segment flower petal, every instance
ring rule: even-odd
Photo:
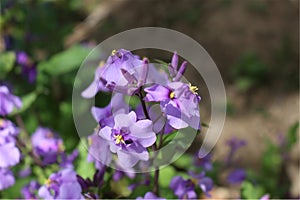
[[[99,133],[99,137],[100,136],[108,141],[111,141],[111,138],[112,128],[111,128],[107,126],[106,125],[103,129],[102,127]]]
[[[115,127],[120,128],[125,127],[129,127],[133,125],[136,120],[136,115],[134,111],[132,111],[128,114],[119,114],[115,116]]]
[[[161,85],[157,84],[150,87],[144,89],[144,90],[147,94],[146,95],[145,100],[149,102],[150,101],[162,101],[166,100],[170,98],[169,95],[171,91],[171,90]]]

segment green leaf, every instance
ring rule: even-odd
[[[87,48],[79,45],[75,45],[68,49],[53,56],[47,61],[41,62],[38,66],[38,68],[42,71],[44,71],[54,76],[55,76],[67,73],[72,71],[79,67],[80,65],[90,52],[90,49]]]
[[[235,83],[235,84],[239,91],[244,92],[248,90],[254,86],[254,82],[251,78],[245,77],[241,77],[243,78],[238,78]]]
[[[125,96],[125,101],[130,107],[134,108],[138,107],[137,106],[140,102],[139,98],[136,96]]]
[[[287,141],[288,149],[292,148],[293,145],[297,142],[298,138],[298,134],[299,122],[297,122],[292,126],[291,126],[288,132],[287,137]]]
[[[77,164],[77,168],[76,170],[78,174],[84,178],[90,178],[92,181],[93,176],[95,172],[94,164],[92,162],[88,162],[87,159],[88,151],[87,147],[88,147],[86,139],[82,139],[80,143],[79,143],[77,148],[79,151],[79,155]]]
[[[15,62],[15,53],[13,52],[5,52],[0,54],[0,74],[1,78],[4,78],[5,74],[12,70],[13,67]]]
[[[20,109],[16,109],[10,114],[12,115],[19,114],[25,111],[34,103],[38,96],[37,92],[35,91],[34,91],[30,93],[25,95],[22,98],[21,96],[22,104],[23,104],[21,108]]]
[[[268,141],[266,149],[263,155],[262,162],[262,166],[265,174],[268,174],[272,176],[272,178],[276,178],[274,177],[277,176],[280,171],[280,166],[282,163],[282,159],[279,151],[279,147]]]
[[[264,188],[261,188],[263,187],[256,185],[258,186],[254,186],[251,182],[247,181],[246,181],[244,182],[243,183],[241,189],[241,198],[244,199],[260,199],[264,194]]]
[[[132,199],[136,199],[138,197],[144,197],[144,196],[147,192],[151,191],[152,188],[148,187],[150,186],[143,185],[139,185],[139,186],[135,188],[130,196],[130,197],[127,198]]]
[[[159,182],[159,186],[162,187],[168,187],[172,178],[176,175],[176,173],[175,169],[171,166],[169,166],[162,168],[160,171]]]
[[[175,165],[181,168],[186,168],[187,170],[190,166],[191,168],[191,163],[193,162],[192,157],[191,155],[187,154],[183,154],[179,159],[174,162],[174,166]]]

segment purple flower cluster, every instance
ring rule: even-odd
[[[205,176],[205,172],[199,173],[201,174],[190,173],[191,177],[190,179],[184,179],[184,178],[180,176],[176,176],[171,180],[170,187],[174,192],[175,195],[180,199],[196,199],[197,195],[195,191],[196,187],[200,187],[200,188],[204,193],[207,197],[210,197],[209,191],[213,188],[213,182],[211,178]]]
[[[16,145],[16,137],[19,133],[19,129],[10,121],[6,119],[0,117],[0,178],[0,190],[6,189],[14,184],[15,180],[13,174],[9,168],[19,163],[20,161],[21,154],[19,150]],[[0,115],[5,116],[9,114],[13,111],[14,107],[20,108],[22,104],[21,100],[17,97],[10,93],[10,92],[6,86],[0,86]]]
[[[45,185],[39,188],[38,193],[39,197],[46,199],[83,199],[83,197],[81,193],[82,189],[80,185],[77,180],[76,173],[71,168],[68,168],[61,170],[56,173],[54,173],[45,181]]]
[[[34,153],[40,157],[42,159],[43,165],[46,165],[51,164],[57,161],[59,155],[62,155],[64,152],[64,147],[62,139],[55,133],[51,130],[47,128],[39,127],[38,127],[31,137],[31,141]]]
[[[168,67],[169,71],[169,77],[165,71],[156,69],[146,58],[142,59],[126,50],[122,49],[118,50],[114,50],[105,63],[101,63],[96,70],[94,80],[88,88],[82,92],[82,96],[86,98],[92,98],[100,91],[110,91],[114,93],[110,104],[103,108],[92,107],[92,113],[98,124],[97,131],[91,136],[91,140],[89,161],[94,161],[97,168],[100,166],[99,161],[103,164],[110,164],[115,153],[117,155],[119,164],[124,167],[133,167],[140,161],[145,161],[149,160],[148,147],[155,145],[156,139],[156,134],[170,133],[175,129],[181,129],[189,126],[195,129],[200,129],[200,120],[199,107],[200,97],[197,92],[198,88],[182,81],[181,80],[187,66],[187,62],[183,62],[178,69],[178,63],[179,57],[175,51],[171,62]],[[142,102],[134,109],[130,110],[124,101],[124,95],[137,95]],[[159,103],[160,111],[155,110],[153,106],[146,105],[147,102],[155,102]],[[97,134],[101,138],[95,139]]]

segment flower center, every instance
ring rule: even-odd
[[[174,99],[175,97],[175,93],[173,92],[172,91],[169,95],[170,99]]]
[[[0,128],[3,128],[4,126],[4,120],[2,119],[0,119]]]
[[[125,141],[122,135],[120,134],[116,135],[114,135],[115,141],[116,144],[120,144],[121,143],[125,144]]]
[[[44,184],[48,187],[50,187],[50,186],[52,182],[52,180],[51,179],[47,179],[47,181],[46,179]]]
[[[105,64],[106,63],[102,60],[101,60],[98,65],[99,68],[103,67]]]
[[[190,82],[189,84],[189,88],[192,93],[197,95],[198,93],[197,94],[198,88],[197,86],[192,86]]]
[[[59,142],[58,147],[58,151],[60,152],[64,152],[65,148],[65,147],[62,142]]]
[[[114,56],[117,52],[118,51],[114,49],[111,54],[112,55]]]

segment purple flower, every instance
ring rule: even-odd
[[[231,149],[231,151],[235,151],[234,152],[238,150],[240,148],[246,145],[246,141],[241,139],[235,138],[237,137],[232,137],[231,139],[226,142],[226,143]]]
[[[18,135],[19,131],[19,130],[11,121],[0,118],[0,138],[3,138],[1,139],[0,139],[0,143],[2,143],[1,140],[5,138],[9,136],[14,136]]]
[[[9,114],[13,111],[14,107],[19,108],[21,108],[22,104],[22,103],[19,97],[15,96],[12,94],[11,93],[7,87],[8,86],[0,86],[0,100],[1,98],[0,105],[0,115],[4,116]]]
[[[31,60],[26,53],[21,51],[16,53],[16,61],[22,68],[22,74],[26,77],[27,77],[29,82],[32,83],[36,80],[37,72],[36,66]]]
[[[8,169],[2,168],[0,168],[0,191],[5,189],[13,185],[14,185],[15,181],[15,179],[12,172]]]
[[[227,181],[232,184],[239,184],[244,181],[246,177],[246,173],[244,169],[236,169],[232,171],[231,171],[227,177]]]
[[[174,192],[175,195],[180,199],[193,199],[197,198],[197,195],[195,191],[195,184],[190,179],[186,180],[184,179],[180,176],[174,176],[170,183],[170,187]]]
[[[81,187],[77,180],[76,174],[72,169],[68,168],[60,171],[51,175],[50,176],[45,182],[45,183],[46,184],[39,188],[38,193],[39,197],[47,199],[83,199],[83,197],[81,193],[82,191]]]
[[[105,63],[104,62],[100,62],[98,67],[95,72],[95,77],[92,83],[83,91],[81,95],[85,98],[90,98],[94,97],[97,93],[97,92],[102,91],[107,92],[108,90],[100,79],[102,75],[104,68],[105,67],[103,67]]]
[[[16,165],[20,160],[20,155],[21,155],[19,150],[16,146],[15,136],[19,133],[19,129],[15,127],[15,126],[11,121],[2,119],[0,117],[0,168],[5,168],[7,167]]]
[[[235,138],[237,137],[232,137],[231,139],[226,142],[226,143],[229,147],[230,148],[229,153],[226,159],[226,162],[228,166],[232,160],[234,155],[237,150],[246,145],[246,141],[241,139]]]
[[[150,192],[147,192],[144,197],[140,197],[136,198],[137,200],[148,199],[156,199],[165,200],[165,198],[157,197],[154,193]]]
[[[111,56],[109,56],[106,62],[102,67],[97,69],[94,80],[90,86],[82,93],[82,96],[86,98],[90,98],[94,96],[99,91],[106,87],[107,89],[125,94],[132,94],[142,85],[146,82],[147,75],[148,71],[148,61],[146,60],[142,61],[138,56],[134,55],[129,51],[122,49],[118,50],[114,50]]]
[[[211,171],[213,167],[211,160],[211,156],[212,158],[211,154],[207,154],[205,157],[201,158],[200,159],[198,155],[199,155],[198,153],[195,157],[194,155],[194,164],[196,167],[200,167],[205,171]],[[201,155],[201,153],[199,154]]]
[[[156,139],[156,135],[152,130],[152,122],[149,120],[141,120],[137,121],[136,113],[132,111],[128,114],[119,114],[114,117],[114,127],[107,126],[101,129],[99,135],[103,138],[109,141],[110,147],[110,151],[113,153],[117,153],[120,165],[127,167],[131,167],[135,165],[139,160],[149,160],[149,154],[146,148],[150,146],[155,143]]]
[[[198,105],[200,100],[200,96],[196,93],[197,87],[185,83],[179,82],[171,82],[165,86],[158,84],[149,87],[144,89],[147,94],[146,95],[145,100],[149,102],[160,102],[161,108],[163,112],[166,116],[169,124],[176,129],[181,129],[190,126],[195,129],[200,129],[200,118],[199,109]]]
[[[30,182],[23,187],[21,191],[22,196],[26,199],[38,199],[37,195],[36,194],[39,188],[40,188],[40,184],[36,181],[34,180]]]
[[[207,197],[211,197],[211,194],[210,196],[209,191],[211,191],[213,187],[213,182],[211,178],[205,176],[205,172],[204,171],[199,174],[196,174],[191,172],[190,174],[192,178],[192,181],[196,184],[198,184],[201,189]]]
[[[20,160],[20,152],[18,148],[16,147],[14,142],[8,142],[8,143],[0,145],[0,168],[3,168],[16,165]]]
[[[38,127],[36,131],[32,134],[31,140],[34,152],[38,155],[43,158],[43,164],[45,165],[53,163],[57,161],[58,155],[62,154],[64,150],[63,142],[61,138],[51,130],[47,128],[39,127]]]
[[[109,56],[104,67],[105,67],[105,69],[103,73],[103,79],[104,79],[109,82],[114,82],[116,83],[121,82],[118,84],[122,84],[120,79],[123,75],[120,69],[124,69],[130,72],[134,72],[135,68],[142,65],[142,61],[139,57],[139,56],[132,54],[131,52],[124,49],[118,49],[120,50],[115,50],[113,51],[111,56]],[[125,78],[123,77],[125,79],[121,80],[126,84],[126,82]]]
[[[107,80],[104,80],[105,84],[106,82],[106,87],[110,89],[112,91],[122,93],[128,95],[132,95],[137,93],[140,87],[144,85],[147,81],[147,76],[149,68],[148,60],[144,59],[140,67],[138,64],[134,69],[129,70],[122,68],[120,70],[123,76],[120,78],[118,82],[107,82]],[[124,78],[126,81],[125,85],[122,79]]]

